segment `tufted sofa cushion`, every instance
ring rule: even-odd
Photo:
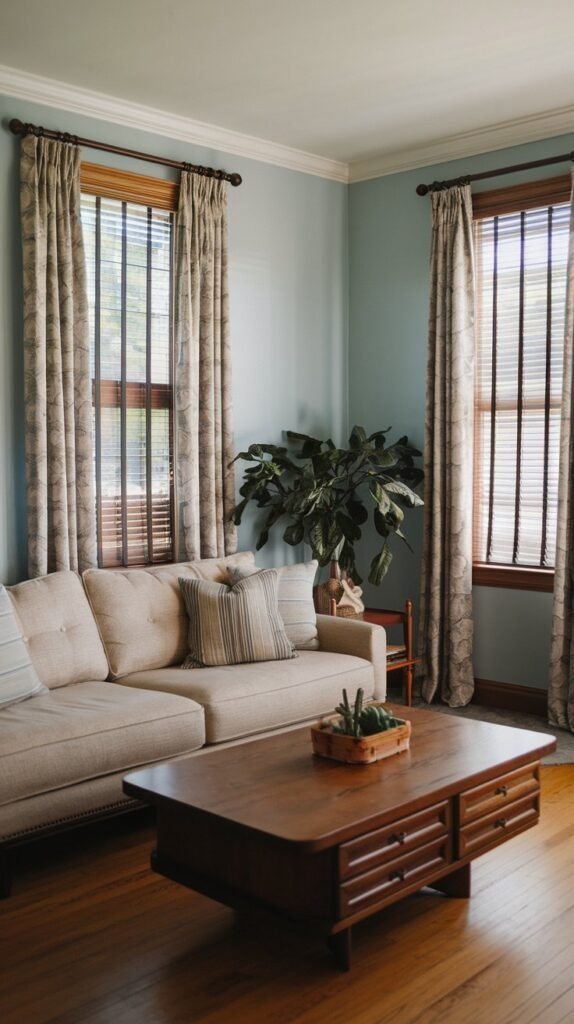
[[[87,599],[79,577],[73,571],[61,571],[40,578],[26,581],[7,589],[32,661],[40,680],[51,689],[85,681],[106,680],[109,671],[106,655]]]
[[[192,562],[134,569],[108,570],[91,569],[84,572],[83,580],[93,612],[98,624],[109,662],[111,678],[116,679],[133,672],[144,671],[181,663],[187,655],[188,621],[178,581],[179,577],[197,578],[217,582],[230,582],[227,572],[228,565],[250,567],[254,566],[254,555],[249,551],[219,559],[205,559]]]

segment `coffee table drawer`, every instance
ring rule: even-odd
[[[537,823],[539,816],[539,794],[535,793],[505,806],[503,810],[499,810],[474,821],[460,829],[458,840],[458,856],[462,858],[467,855],[486,850],[502,841],[505,837]]]
[[[443,867],[451,862],[451,839],[448,835],[395,858],[386,864],[343,883],[339,889],[339,916],[343,918],[359,913],[366,908],[382,903],[388,898],[416,883],[421,887]]]
[[[450,801],[443,801],[424,810],[397,820],[393,823],[342,844],[339,849],[339,876],[341,880],[361,874],[394,859],[399,855],[410,851],[448,834],[450,830],[451,820]]]
[[[540,790],[539,773],[539,764],[531,764],[500,776],[494,780],[463,792],[459,798],[459,820],[461,826],[497,810],[503,810],[508,804],[532,794],[538,794]]]

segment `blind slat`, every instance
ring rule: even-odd
[[[477,265],[477,340],[475,406],[475,441],[474,560],[478,562],[549,568],[554,564],[557,494],[567,256],[570,206],[565,203],[552,207],[516,212],[475,221]]]
[[[173,554],[172,441],[171,331],[171,215],[162,210],[107,198],[82,195],[82,220],[86,246],[92,343],[95,456],[99,564],[109,566],[171,561]]]

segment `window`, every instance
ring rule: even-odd
[[[559,178],[475,197],[475,227],[477,323],[477,347],[475,409],[474,504],[474,582],[551,589],[555,550],[561,391],[562,385],[566,269],[569,231],[569,180]]]
[[[173,499],[172,278],[172,184],[113,171],[82,166],[82,218],[87,262],[93,389],[95,490],[96,494],[98,564],[103,567],[172,561],[174,528]],[[159,207],[157,188],[168,190]]]

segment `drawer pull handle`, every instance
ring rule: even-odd
[[[501,828],[505,828],[507,824],[507,819],[505,818],[501,818],[497,820],[496,821],[496,826]]]
[[[405,869],[398,869],[390,874],[390,881],[397,880],[404,881],[405,875]]]
[[[402,845],[407,837],[407,833],[403,831],[399,833],[394,833],[389,836],[388,841],[389,844],[393,844],[397,843]]]
[[[508,786],[504,784],[495,789],[495,794],[498,795],[502,795],[506,796],[508,793]]]

